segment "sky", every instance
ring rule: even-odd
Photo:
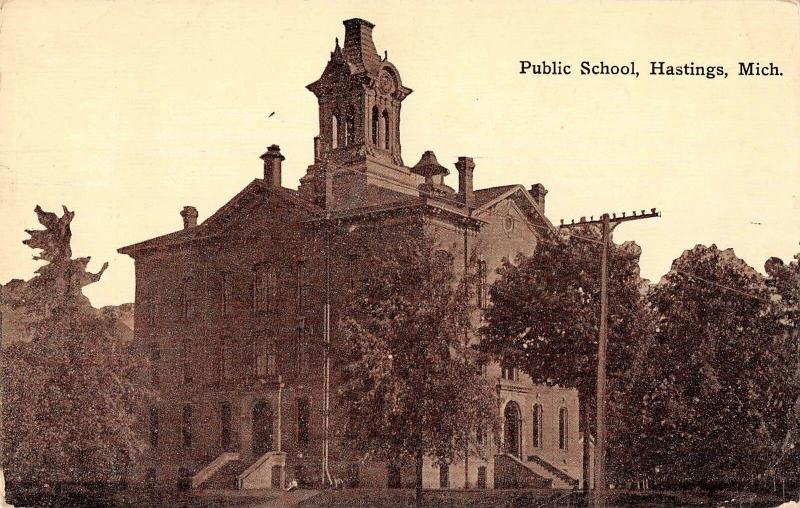
[[[458,186],[453,164],[459,155],[475,158],[475,188],[542,182],[548,190],[546,209],[551,221],[657,207],[662,218],[622,224],[615,232],[615,241],[634,240],[642,246],[642,276],[657,281],[684,250],[703,243],[730,249],[760,271],[770,255],[788,259],[800,250],[800,76],[798,4],[776,0],[743,1],[449,2],[277,2],[265,0],[57,0],[5,0],[0,15],[0,282],[31,276],[38,265],[21,242],[37,224],[34,205],[58,212],[63,204],[76,212],[72,225],[74,254],[92,257],[90,270],[111,263],[102,281],[83,289],[97,307],[134,300],[134,260],[117,253],[116,248],[180,229],[182,206],[197,206],[201,222],[263,171],[259,156],[269,144],[278,143],[284,155],[284,186],[295,188],[313,158],[313,137],[318,134],[317,103],[305,86],[319,78],[347,18],[360,17],[375,23],[373,37],[380,55],[385,51],[413,93],[402,103],[401,136],[404,162],[411,167],[428,148],[452,171],[447,183]],[[635,62],[641,77],[520,75],[520,60],[607,63]],[[726,67],[728,79],[648,76],[650,60]],[[776,62],[784,76],[738,78],[738,61]]]

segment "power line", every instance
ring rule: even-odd
[[[693,278],[709,284],[741,295],[746,297],[760,301],[764,303],[771,304],[772,302],[755,295],[750,294],[732,287],[721,284],[704,278],[692,273],[673,269],[674,273],[679,273]]]

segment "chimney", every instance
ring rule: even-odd
[[[274,144],[269,146],[266,153],[262,154],[260,158],[264,161],[264,178],[269,188],[276,189],[281,187],[281,180],[282,162],[286,158],[281,154],[279,145]]]
[[[529,191],[530,195],[540,208],[543,214],[545,211],[545,197],[548,191],[541,183],[537,183],[532,185]]]
[[[183,229],[188,229],[197,226],[198,213],[196,208],[192,206],[184,206],[184,207],[180,214],[183,220]]]
[[[362,19],[356,18],[344,20],[345,32],[345,38],[343,50],[343,56],[347,62],[360,66],[369,71],[376,71],[380,64],[380,58],[377,53],[372,37],[372,31],[374,24]]]
[[[458,192],[458,199],[464,203],[468,207],[474,207],[473,174],[475,166],[472,158],[462,156],[458,158],[458,162],[455,164],[459,175]]]

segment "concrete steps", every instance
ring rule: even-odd
[[[500,454],[495,455],[494,466],[494,488],[532,488],[547,489],[552,488],[553,480],[540,475],[525,463],[515,456],[510,454]]]

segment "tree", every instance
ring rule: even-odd
[[[728,250],[698,245],[674,261],[671,271],[652,290],[648,298],[659,318],[654,335],[637,359],[636,376],[629,385],[627,430],[633,435],[630,468],[649,472],[662,484],[697,484],[714,488],[729,483],[741,483],[769,470],[779,454],[791,398],[792,351],[778,327],[779,319],[771,292],[762,276]]]
[[[340,319],[341,342],[339,353],[342,363],[338,394],[347,442],[366,455],[395,464],[407,460],[416,461],[417,497],[419,502],[423,456],[429,456],[443,464],[462,459],[469,453],[479,453],[481,449],[476,440],[476,429],[494,430],[498,404],[489,384],[480,374],[481,356],[470,345],[473,294],[469,277],[456,278],[453,257],[445,251],[437,249],[420,228],[396,226],[390,232],[363,228],[353,234],[352,245],[362,245],[360,260],[361,281],[354,289]]]
[[[2,408],[3,466],[12,480],[29,482],[40,487],[70,483],[106,483],[124,480],[126,468],[144,449],[138,418],[152,396],[144,377],[146,362],[127,345],[115,337],[110,319],[99,316],[81,293],[81,288],[100,279],[107,265],[97,274],[86,272],[89,257],[72,259],[70,223],[75,215],[65,208],[62,217],[43,211],[38,205],[35,210],[45,230],[27,231],[31,236],[24,244],[42,251],[34,259],[47,261],[22,291],[17,291],[11,304],[25,310],[31,317],[30,341],[16,341],[2,350]]]
[[[600,233],[587,227],[568,237],[556,238],[552,236],[543,237],[532,256],[519,255],[514,262],[506,260],[498,272],[499,277],[490,289],[491,305],[485,315],[482,346],[484,350],[525,371],[536,382],[577,388],[580,397],[584,440],[584,488],[588,488],[589,438],[596,394],[597,351],[600,314]],[[640,278],[638,263],[640,248],[631,242],[620,245],[610,242],[608,254],[609,264],[609,330],[607,371],[610,394],[612,398],[632,359],[638,343],[647,335],[651,320],[643,301],[644,281]]]
[[[781,449],[781,453],[776,462],[776,470],[795,478],[796,482],[800,481],[800,392],[796,391],[800,388],[800,254],[796,254],[793,261],[786,264],[778,258],[770,258],[765,264],[765,269],[768,275],[767,283],[776,293],[780,300],[779,319],[780,332],[784,335],[786,346],[792,355],[790,367],[794,369],[791,380],[787,383],[790,390],[795,390],[787,396],[794,399],[794,405],[786,415],[786,430]]]

